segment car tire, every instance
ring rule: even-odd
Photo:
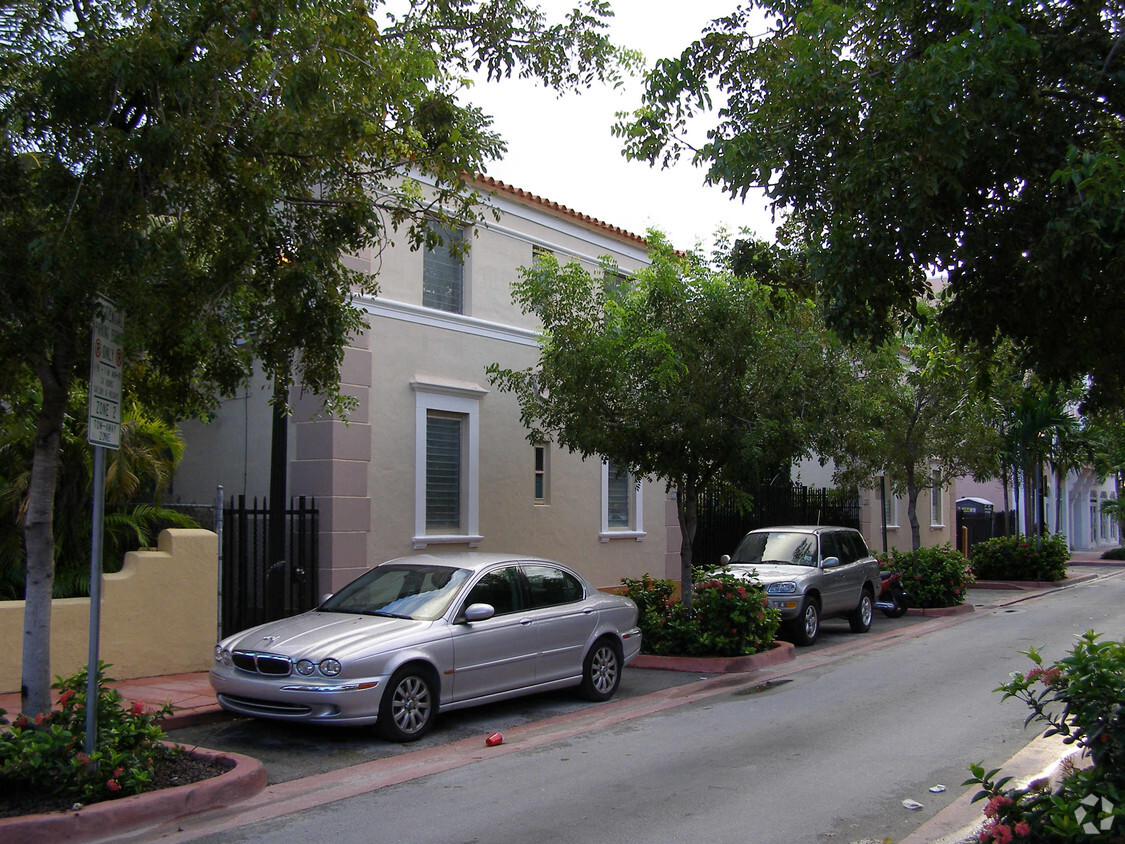
[[[796,644],[802,646],[809,646],[815,643],[819,630],[819,605],[815,598],[807,597],[803,601],[798,618],[791,625],[792,634]]]
[[[872,594],[868,589],[864,588],[857,606],[848,618],[852,633],[865,633],[869,631],[872,624],[874,605]]]
[[[612,697],[619,686],[623,665],[623,659],[620,646],[610,638],[603,638],[596,641],[585,657],[583,664],[582,679],[579,689],[582,696],[588,700],[598,702],[605,701]]]
[[[437,712],[437,686],[431,675],[422,668],[408,665],[396,672],[391,678],[381,700],[376,729],[385,740],[405,743],[414,741],[423,737],[433,725]]]

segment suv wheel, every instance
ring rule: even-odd
[[[799,616],[793,623],[792,631],[797,645],[806,646],[812,645],[816,640],[819,630],[819,606],[815,598],[805,597]]]
[[[853,633],[865,633],[870,630],[873,616],[873,603],[872,593],[865,587],[862,592],[859,602],[856,608],[848,617],[850,628]]]

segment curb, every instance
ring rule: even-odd
[[[640,654],[629,663],[629,667],[644,669],[667,670],[711,674],[744,673],[794,660],[795,656],[795,645],[784,641],[775,641],[767,651],[747,656],[731,657],[681,657]]]
[[[964,603],[953,607],[925,608],[910,608],[906,611],[908,615],[928,617],[944,617],[955,616],[975,612],[975,608],[973,605]]]
[[[973,803],[972,798],[978,788],[966,788],[952,803],[942,809],[902,840],[901,844],[960,844],[967,841],[976,841],[978,832],[984,821],[984,802]],[[1031,781],[1052,777],[1065,759],[1079,752],[1064,744],[1060,736],[1046,737],[1040,735],[1000,766],[1005,775],[1013,778],[1012,786],[1026,787]]]
[[[53,844],[60,841],[75,842],[95,841],[210,809],[219,808],[255,796],[266,788],[267,776],[264,766],[258,760],[239,754],[213,751],[201,748],[184,749],[192,756],[231,762],[233,767],[221,775],[197,782],[88,805],[77,811],[20,816],[0,820],[0,839],[27,844]]]

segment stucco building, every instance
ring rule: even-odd
[[[289,425],[288,494],[315,497],[320,514],[320,590],[332,592],[377,562],[404,555],[474,549],[527,552],[564,561],[602,587],[617,586],[621,578],[678,573],[678,527],[663,484],[631,479],[598,460],[582,460],[550,443],[528,443],[515,398],[491,387],[484,370],[494,362],[511,369],[532,366],[538,358],[538,325],[511,302],[511,285],[541,249],[594,270],[602,256],[611,256],[626,273],[646,263],[646,246],[641,237],[494,180],[484,179],[479,185],[500,215],[451,234],[469,243],[463,263],[451,258],[447,248],[412,251],[402,243],[374,254],[344,255],[348,267],[377,275],[379,295],[355,298],[370,327],[347,348],[341,372],[342,389],[359,403],[347,421],[318,418],[316,397],[296,397]],[[174,496],[181,502],[210,503],[220,483],[227,497],[268,495],[271,416],[265,382],[224,403],[212,422],[184,425],[188,451],[174,482]]]

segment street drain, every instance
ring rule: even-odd
[[[792,678],[782,678],[767,681],[732,693],[733,695],[744,696],[765,692],[782,685],[792,682]]]

